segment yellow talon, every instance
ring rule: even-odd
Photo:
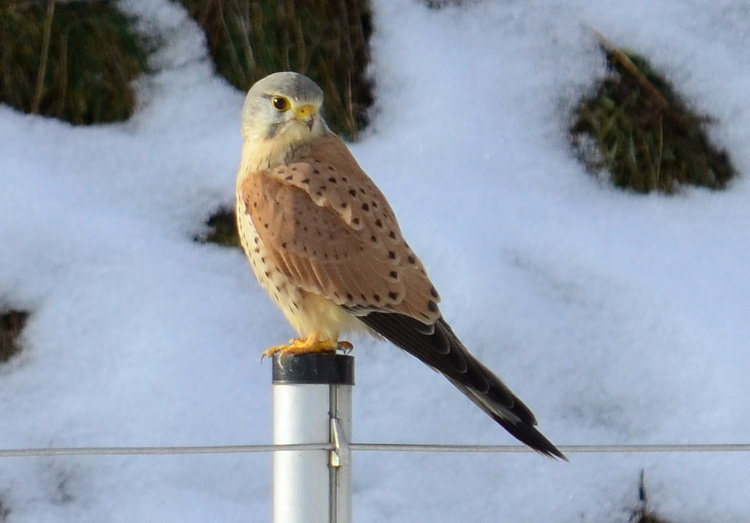
[[[266,357],[272,357],[275,353],[280,353],[284,356],[291,355],[297,355],[315,353],[334,353],[338,350],[348,353],[353,349],[353,345],[349,341],[327,340],[320,339],[319,333],[315,332],[306,338],[297,338],[290,340],[288,344],[275,346],[268,348],[261,356],[261,360]]]

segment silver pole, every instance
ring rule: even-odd
[[[275,523],[351,523],[351,451],[349,445],[351,430],[351,403],[353,380],[353,357],[339,354],[310,354],[285,356],[277,354],[273,357],[274,444],[300,444],[331,443],[332,450],[274,451],[273,513]]]

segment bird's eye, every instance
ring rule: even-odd
[[[282,97],[272,97],[271,101],[274,108],[280,111],[286,111],[290,106],[289,102],[286,98]]]

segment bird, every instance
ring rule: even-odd
[[[367,334],[386,339],[446,377],[460,391],[518,440],[547,457],[568,460],[536,427],[535,415],[493,372],[470,353],[445,320],[439,308],[440,297],[423,264],[403,236],[394,212],[380,189],[362,169],[344,142],[330,130],[321,114],[324,97],[321,89],[311,78],[295,72],[276,72],[257,81],[248,91],[241,113],[241,130],[244,140],[236,187],[236,211],[239,239],[261,286],[268,292],[300,337],[266,350],[265,356],[336,352],[353,348],[350,342],[339,339],[344,334]]]

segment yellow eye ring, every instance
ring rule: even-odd
[[[289,109],[290,105],[289,101],[283,97],[276,96],[271,99],[271,102],[274,108],[280,111],[285,111]]]

